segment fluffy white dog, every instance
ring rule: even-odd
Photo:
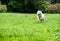
[[[41,22],[45,20],[45,17],[43,13],[41,12],[43,11],[38,10],[37,13],[37,19],[41,21]]]

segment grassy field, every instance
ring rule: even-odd
[[[27,14],[22,13],[24,14],[18,13],[0,13],[0,41],[60,41],[60,14],[45,14],[46,17],[44,18],[46,18],[44,22],[41,23],[41,22],[37,20],[36,15],[37,14],[31,14],[25,13]]]

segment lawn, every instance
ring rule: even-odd
[[[45,19],[46,17],[45,22],[44,20],[41,24],[41,22],[37,20],[36,15],[37,14],[32,14],[24,13],[26,14],[22,13],[0,13],[0,41],[60,41],[60,14],[45,14]]]

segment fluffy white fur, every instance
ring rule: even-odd
[[[38,12],[37,10],[37,19],[42,21],[45,20],[45,17],[43,13],[41,13],[43,12],[39,10]]]

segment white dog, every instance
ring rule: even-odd
[[[38,10],[37,13],[37,19],[41,21],[41,22],[45,20],[45,17],[43,13],[41,12],[43,11]]]

